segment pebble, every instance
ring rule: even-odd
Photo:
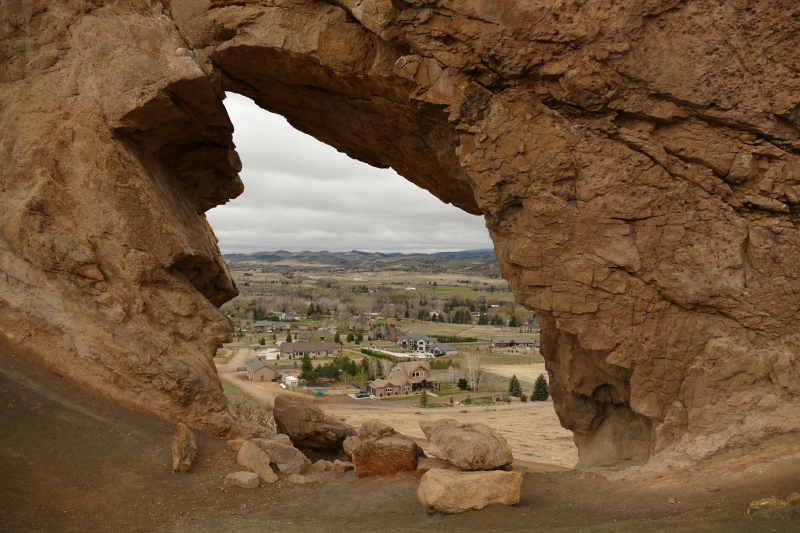
[[[676,503],[674,499],[673,498],[669,498],[668,501],[669,504],[674,504]]]

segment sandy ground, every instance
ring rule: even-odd
[[[34,533],[185,533],[261,533],[265,531],[295,531],[304,533],[365,532],[415,533],[421,531],[451,532],[624,533],[657,532],[707,533],[798,532],[800,505],[746,515],[744,511],[752,500],[774,495],[783,498],[800,489],[800,460],[779,465],[758,464],[734,477],[689,474],[647,484],[613,483],[597,475],[580,471],[538,472],[523,470],[522,498],[516,506],[490,506],[482,510],[449,516],[427,510],[417,501],[418,475],[411,473],[391,479],[358,479],[354,473],[309,473],[319,483],[295,486],[285,479],[253,490],[223,487],[224,475],[241,469],[223,438],[194,430],[200,452],[189,473],[170,474],[173,424],[123,408],[80,389],[54,374],[44,372],[24,362],[29,355],[4,353],[0,334],[0,531]]]
[[[255,350],[242,348],[235,348],[233,354],[226,365],[216,365],[219,373],[234,372],[239,367],[244,366],[247,359],[252,359],[256,357],[256,353]]]

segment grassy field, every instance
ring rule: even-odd
[[[234,384],[224,379],[221,381],[224,393],[227,399],[229,404],[231,404],[238,399],[245,399],[257,406],[263,409],[272,410],[271,406],[260,401],[247,394]]]

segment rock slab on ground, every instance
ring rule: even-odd
[[[519,503],[522,484],[522,475],[517,472],[494,471],[474,472],[461,472],[437,469],[426,471],[418,488],[418,498],[423,505],[444,513],[459,513],[474,509],[481,509],[492,504],[513,505]]]
[[[504,467],[512,462],[513,458],[510,446],[502,435],[483,424],[477,423],[461,423],[451,419],[444,419],[432,422],[421,421],[419,425],[430,443],[428,451],[432,456],[449,462],[463,470],[469,471],[482,470],[492,470]]]
[[[425,455],[422,449],[412,440],[397,432],[389,425],[375,421],[369,421],[363,423],[357,436],[349,438],[347,443],[352,444],[351,456],[358,477],[376,477],[391,476],[403,471],[415,470],[417,466],[417,459]]]
[[[241,465],[258,474],[261,479],[268,483],[275,483],[279,478],[272,469],[270,465],[270,457],[260,446],[248,441],[243,443],[237,455],[237,462]]]
[[[272,463],[274,463],[283,474],[301,474],[305,471],[306,461],[305,455],[300,451],[292,446],[270,439],[253,439],[251,442],[262,448],[268,455]]]
[[[258,488],[260,481],[260,476],[254,472],[241,471],[228,474],[224,481],[224,486],[227,487],[236,486],[249,489]]]
[[[176,432],[173,439],[172,446],[173,465],[172,472],[178,471],[185,472],[189,470],[197,454],[198,450],[195,437],[189,428],[183,422],[179,422],[176,427]]]
[[[319,407],[312,400],[292,395],[280,395],[275,398],[273,413],[278,432],[287,435],[294,446],[322,451],[337,451],[342,449],[342,443],[348,436],[355,435],[355,430],[350,426],[342,421],[330,416],[325,415]]]
[[[353,463],[339,460],[335,460],[333,464],[333,471],[336,473],[344,473],[354,469]]]

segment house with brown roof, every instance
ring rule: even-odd
[[[367,387],[371,394],[378,397],[384,397],[417,394],[423,390],[439,390],[438,381],[432,378],[430,366],[427,362],[421,361],[399,363],[393,367],[385,378],[373,380],[368,383]]]
[[[313,358],[320,357],[337,356],[341,356],[342,344],[331,342],[283,342],[280,346],[281,359],[291,359],[305,356],[307,354]]]
[[[396,342],[403,336],[402,330],[393,326],[387,326],[380,326],[375,329],[374,338],[377,340],[385,340],[389,341]]]
[[[246,365],[247,371],[248,379],[252,381],[269,382],[274,381],[276,374],[276,369],[266,364],[260,360],[256,360]]]

